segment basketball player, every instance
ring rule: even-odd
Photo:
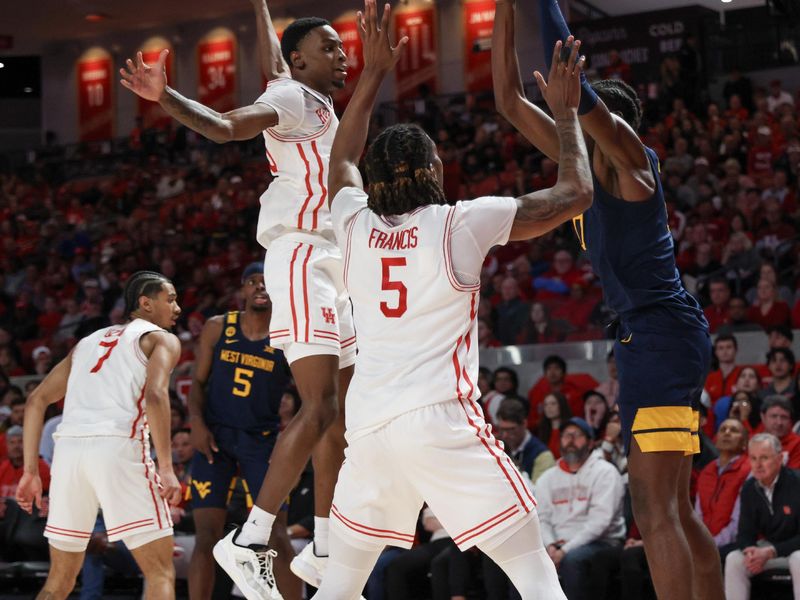
[[[282,351],[271,348],[268,334],[272,309],[270,300],[265,290],[263,263],[252,263],[243,270],[241,292],[245,309],[213,317],[206,322],[200,335],[189,400],[192,440],[195,451],[191,468],[192,478],[191,487],[193,515],[196,529],[196,540],[189,571],[189,592],[193,600],[210,599],[214,584],[214,566],[211,549],[223,536],[230,487],[237,474],[242,477],[247,491],[260,489],[279,430],[278,406],[289,379],[289,369]],[[279,551],[275,560],[275,575],[284,597],[299,600],[301,596],[301,582],[289,572],[289,562],[294,555],[287,533],[286,511],[280,511],[269,544]]]
[[[123,85],[144,98],[155,101],[181,123],[216,142],[249,139],[263,132],[271,172],[275,178],[262,197],[257,232],[258,241],[269,250],[265,258],[266,285],[273,304],[270,344],[284,351],[302,399],[302,408],[276,443],[269,470],[245,526],[222,539],[215,556],[235,581],[253,581],[240,587],[247,595],[247,589],[268,587],[266,571],[253,571],[254,565],[267,564],[262,552],[279,509],[302,472],[313,449],[315,483],[315,540],[292,563],[293,572],[309,583],[318,587],[327,554],[328,512],[344,448],[344,395],[352,373],[356,346],[350,306],[341,278],[341,253],[335,243],[328,206],[327,176],[330,147],[338,124],[329,93],[344,86],[347,65],[340,38],[327,21],[315,17],[299,19],[287,27],[279,43],[265,2],[258,9],[263,65],[272,65],[267,89],[253,104],[222,114],[186,98],[167,85],[164,67],[166,49],[152,67],[143,63],[140,52],[121,72]]]
[[[657,595],[662,599],[723,599],[720,562],[716,546],[690,504],[689,487],[693,453],[699,452],[699,401],[710,362],[711,349],[707,323],[699,304],[683,287],[675,265],[673,241],[669,230],[657,156],[636,135],[642,113],[637,94],[621,80],[606,80],[589,85],[584,76],[579,111],[581,126],[589,141],[595,198],[590,209],[573,221],[578,238],[600,280],[607,304],[620,316],[614,351],[619,373],[620,393],[618,402],[626,447],[629,453],[629,480],[635,517],[641,531]],[[538,148],[554,161],[565,159],[552,120],[524,98],[514,47],[514,0],[497,0],[492,53],[495,95],[498,109]],[[555,38],[573,42],[556,0],[540,0],[542,32],[547,54]]]
[[[168,388],[170,375],[180,356],[180,341],[170,332],[180,312],[173,283],[157,272],[139,271],[128,278],[124,290],[126,325],[103,328],[82,339],[68,356],[53,369],[27,399],[24,423],[24,472],[15,497],[22,508],[30,513],[34,504],[41,508],[41,483],[38,472],[38,450],[46,407],[64,398],[63,418],[54,435],[56,440],[51,474],[50,503],[45,535],[49,539],[51,562],[50,573],[38,598],[65,599],[73,589],[96,520],[98,508],[102,508],[109,542],[122,540],[131,551],[145,578],[145,597],[149,599],[174,599],[173,532],[168,503],[176,506],[181,498],[180,485],[173,471],[170,438],[170,406]],[[150,458],[150,436],[155,447],[158,469]]]
[[[366,195],[357,165],[363,151],[376,94],[385,75],[394,67],[407,37],[392,49],[387,37],[391,10],[386,4],[379,28],[375,0],[367,0],[358,26],[363,42],[365,67],[344,115],[331,154],[329,179],[334,227],[345,258],[345,280],[352,297],[360,347],[355,374],[348,392],[346,460],[339,475],[331,512],[330,563],[316,598],[326,600],[356,599],[385,544],[408,548],[413,544],[416,518],[424,501],[428,503],[461,550],[477,545],[507,573],[524,599],[564,599],[554,567],[543,546],[533,495],[485,421],[476,400],[478,367],[477,314],[480,268],[491,246],[541,235],[586,209],[592,193],[586,150],[579,133],[576,111],[580,90],[578,75],[583,62],[574,50],[566,62],[554,61],[548,83],[539,83],[557,118],[560,143],[571,151],[561,163],[557,186],[517,198],[486,197],[449,206],[442,190],[442,166],[432,140],[417,126],[394,125],[377,136],[365,158],[371,193]]]

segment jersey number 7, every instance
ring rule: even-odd
[[[102,367],[105,361],[109,358],[111,353],[118,343],[120,338],[118,338],[110,342],[103,341],[99,342],[99,346],[107,348],[107,351],[100,357],[95,365],[90,372],[95,373],[99,371]]]
[[[399,318],[407,311],[407,287],[400,281],[392,281],[390,271],[391,267],[402,267],[406,266],[406,257],[381,257],[382,269],[382,282],[381,289],[385,291],[394,291],[398,292],[398,299],[396,307],[390,307],[387,302],[380,302],[380,309],[384,316],[388,318]]]

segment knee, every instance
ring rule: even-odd
[[[789,568],[793,578],[800,577],[800,551],[796,551],[789,555],[788,559],[789,563]]]
[[[210,554],[212,551],[214,546],[222,537],[220,533],[213,528],[197,527],[195,537],[195,544],[193,553],[206,554]]]
[[[736,570],[740,570],[744,568],[744,556],[742,552],[738,550],[734,550],[728,554],[725,560],[725,574]]]

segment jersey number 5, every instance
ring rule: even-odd
[[[236,396],[243,397],[247,397],[250,395],[251,387],[251,380],[254,374],[253,370],[237,367],[234,374],[234,386],[231,392]]]
[[[407,311],[407,287],[400,281],[392,281],[390,271],[391,267],[397,267],[406,266],[406,257],[386,257],[381,258],[382,266],[382,282],[381,289],[385,291],[394,291],[398,292],[398,301],[396,307],[390,307],[387,302],[380,302],[380,309],[384,316],[388,318],[399,318]]]

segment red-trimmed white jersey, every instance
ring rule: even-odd
[[[331,148],[338,124],[331,100],[299,82],[289,78],[280,78],[269,82],[266,90],[256,102],[269,105],[278,112],[279,123],[263,132],[271,172],[275,178],[260,199],[261,207],[257,230],[257,240],[266,248],[272,240],[286,233],[301,232],[319,234],[334,243],[327,193],[328,164]]]
[[[73,351],[62,420],[53,436],[122,436],[134,438],[147,437],[147,423],[144,411],[144,394],[147,360],[140,347],[139,342],[142,335],[154,331],[163,331],[160,327],[145,320],[136,319],[122,326],[113,326],[96,331],[79,342]]]
[[[334,226],[344,257],[344,280],[352,300],[355,328],[358,334],[359,346],[354,375],[348,390],[346,420],[348,435],[377,426],[407,411],[454,399],[477,399],[478,352],[476,319],[480,284],[477,277],[470,286],[463,283],[453,263],[453,253],[471,256],[468,271],[477,272],[490,247],[507,241],[516,208],[514,198],[483,198],[450,206],[430,205],[387,221],[366,208],[366,194],[358,188],[344,188],[337,195],[332,207]],[[452,236],[457,226],[462,231],[456,239]],[[470,229],[481,229],[481,234],[470,235]]]

